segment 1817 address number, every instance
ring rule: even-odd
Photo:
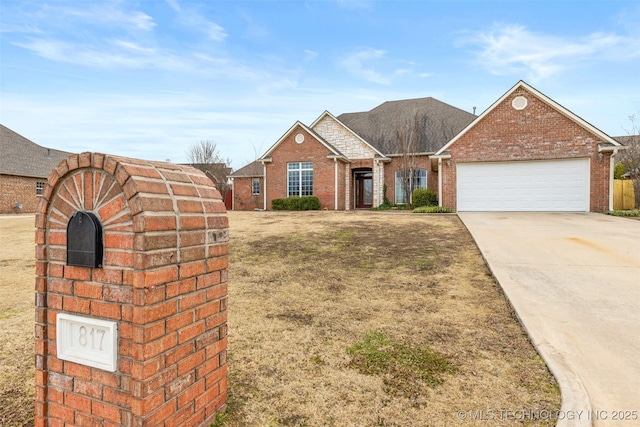
[[[117,369],[117,322],[62,313],[58,313],[56,322],[57,336],[57,350],[58,358],[93,367],[113,372]]]

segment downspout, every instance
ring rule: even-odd
[[[614,148],[612,154],[610,157],[610,165],[609,200],[609,209],[611,212],[614,208],[614,167],[615,165],[614,158],[618,153],[618,148]]]
[[[351,174],[349,163],[345,163],[345,210],[351,210],[350,207],[351,182],[350,178]]]
[[[443,195],[442,186],[442,158],[438,158],[438,202],[440,207],[442,207],[442,193]]]
[[[263,187],[264,192],[263,199],[263,208],[266,212],[267,208],[267,174],[266,163],[263,162],[263,174],[264,178]]]
[[[231,188],[232,202],[232,206],[231,210],[234,211],[235,209],[235,182],[234,178],[231,178]]]
[[[338,210],[338,165],[337,158],[334,158],[334,210]]]

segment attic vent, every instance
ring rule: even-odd
[[[299,144],[303,143],[305,138],[303,134],[300,133],[295,136],[295,142]]]
[[[528,103],[527,99],[523,96],[518,96],[513,99],[512,104],[513,108],[517,110],[522,110],[527,107]]]

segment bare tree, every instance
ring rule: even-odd
[[[204,172],[214,183],[216,187],[220,192],[224,201],[230,187],[227,176],[232,172],[230,166],[231,160],[222,156],[219,152],[216,143],[211,140],[203,140],[198,143],[192,144],[187,150],[186,155],[190,165]]]
[[[636,208],[640,208],[640,123],[637,122],[640,118],[634,114],[629,117],[631,124],[629,129],[625,129],[629,136],[626,140],[625,149],[621,151],[620,157],[620,161],[624,166],[626,172],[633,181],[634,185],[635,201]]]
[[[416,160],[415,156],[419,139],[419,135],[421,128],[418,113],[414,113],[406,122],[406,123],[397,130],[397,147],[400,158],[401,167],[400,172],[403,184],[404,198],[407,209],[411,209],[412,195],[414,188],[414,173],[416,166]]]

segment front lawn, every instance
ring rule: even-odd
[[[483,410],[558,410],[561,398],[556,383],[529,342],[471,238],[457,216],[388,215],[372,212],[322,212],[295,213],[273,212],[231,212],[231,259],[229,295],[229,410],[224,425],[231,426],[377,426],[474,425],[475,421],[458,419],[458,411]],[[514,425],[514,419],[493,420],[490,425]],[[529,419],[520,421],[527,425],[554,425]]]
[[[560,392],[554,380],[531,345],[486,266],[471,237],[456,216],[390,215],[372,212],[313,212],[230,212],[231,256],[229,287],[228,411],[219,424],[227,426],[378,426],[487,425],[487,421],[461,420],[458,411],[470,416],[472,411],[554,411],[560,408]],[[25,426],[33,424],[34,236],[33,217],[0,218],[0,402],[0,426]],[[490,425],[553,425],[545,420],[517,419],[491,420]]]

